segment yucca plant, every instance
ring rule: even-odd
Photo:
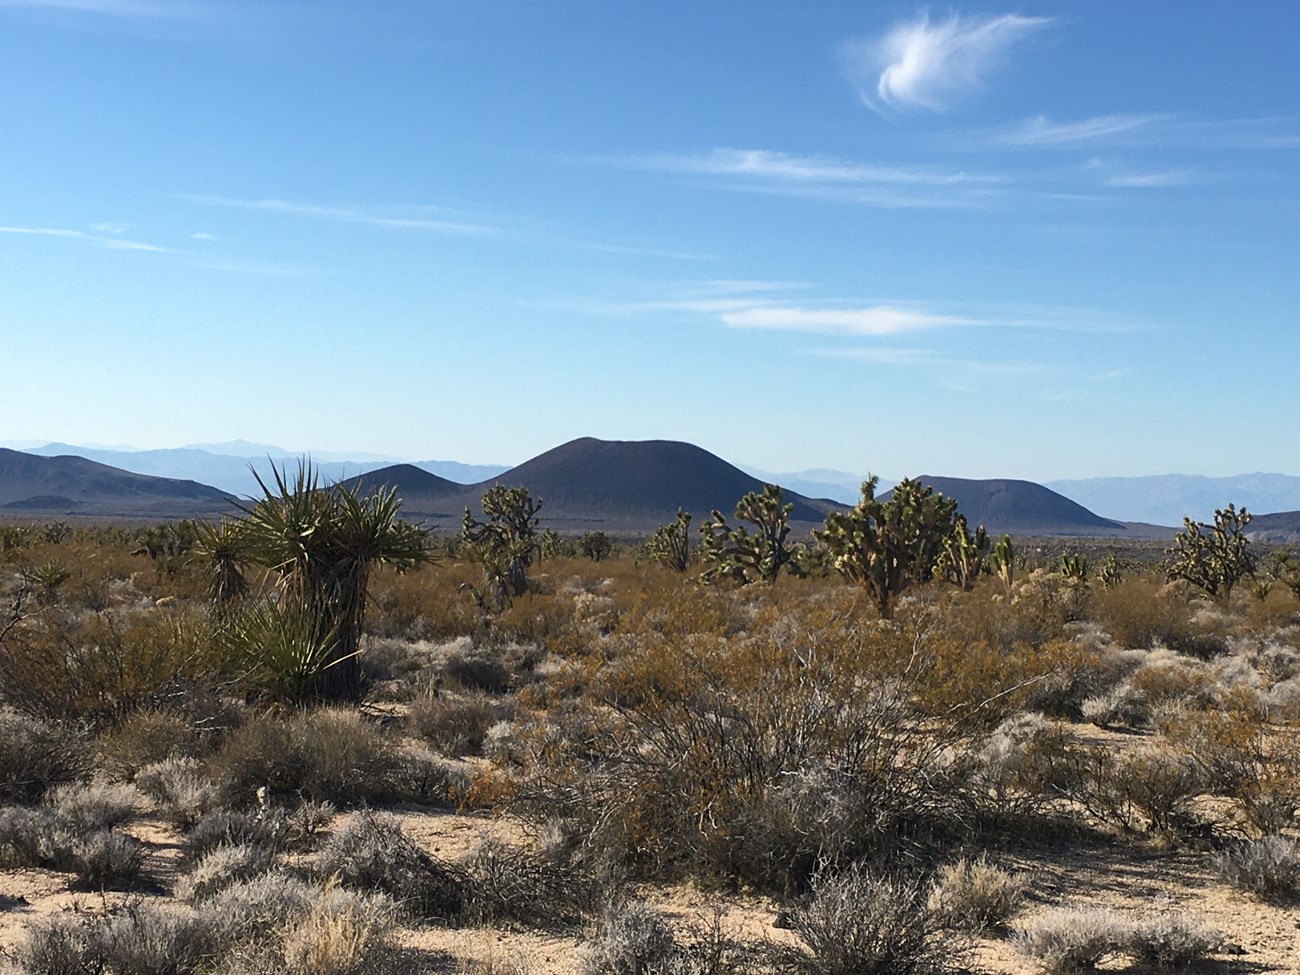
[[[198,527],[198,540],[192,553],[200,563],[207,586],[207,593],[220,616],[249,592],[250,586],[244,573],[248,561],[241,536],[242,522],[223,518],[218,526],[202,522]]]
[[[316,693],[327,699],[356,701],[360,698],[360,670],[357,658],[364,621],[369,573],[375,564],[390,564],[403,571],[433,560],[429,531],[397,518],[401,502],[391,487],[363,497],[358,490],[335,483],[323,487],[310,464],[303,462],[292,480],[272,465],[273,487],[257,477],[264,496],[253,503],[236,505],[245,513],[231,535],[249,563],[265,566],[277,574],[286,610],[309,616],[327,645],[315,674]]]

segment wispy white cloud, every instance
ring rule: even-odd
[[[184,0],[0,0],[0,7],[58,9],[109,16],[156,18],[182,18],[198,16],[205,11],[201,4]]]
[[[875,305],[866,307],[837,309],[790,306],[751,307],[744,310],[724,312],[719,318],[731,328],[807,332],[856,336],[885,336],[948,327],[988,324],[979,320],[959,316],[939,314],[920,309],[886,305]]]
[[[74,229],[41,227],[0,226],[0,233],[7,234],[50,237],[82,241],[109,249],[163,253],[171,252],[169,248],[142,242],[127,240],[117,237],[105,237]]]
[[[1022,361],[1005,361],[952,356],[922,348],[839,347],[814,349],[812,354],[873,364],[951,369],[956,368],[990,374],[1025,374],[1043,371],[1047,366],[1042,363]]]
[[[276,199],[242,199],[202,194],[183,194],[182,198],[203,205],[284,214],[383,228],[434,232],[458,236],[489,237],[503,236],[505,229],[491,224],[408,215],[414,208],[363,209],[358,207],[314,204]]]
[[[914,20],[897,24],[882,36],[856,39],[843,48],[847,70],[864,103],[876,111],[916,109],[943,111],[959,97],[981,86],[988,75],[1003,62],[1014,44],[1050,24],[1050,19],[1009,14],[994,16],[964,16],[955,14],[942,20],[931,20],[927,13]]]
[[[130,224],[118,222],[99,222],[90,225],[91,229],[99,233],[104,234],[120,235],[125,233],[132,228]]]
[[[1155,188],[1185,186],[1195,181],[1189,172],[1182,171],[1159,171],[1155,172],[1139,172],[1119,173],[1108,177],[1103,180],[1105,186],[1117,188]]]
[[[213,241],[217,239],[215,235],[207,232],[196,232],[191,235],[191,239],[199,241]]]
[[[1106,114],[1061,122],[1041,115],[983,131],[959,140],[965,143],[964,147],[1054,149],[1075,149],[1087,147],[1158,146],[1163,149],[1198,149],[1281,150],[1300,148],[1300,117],[1197,118],[1167,112]]]
[[[1147,131],[1156,124],[1169,121],[1173,116],[1166,114],[1111,114],[1064,122],[1053,122],[1048,117],[1039,115],[1001,130],[997,140],[1009,145],[1038,147],[1055,146],[1075,146],[1085,143],[1113,140],[1119,137],[1130,137],[1136,133]]]
[[[651,171],[701,177],[727,190],[805,197],[885,207],[965,207],[982,205],[985,197],[1009,181],[1005,174],[928,166],[892,166],[852,161],[824,155],[801,155],[763,149],[719,147],[703,152],[654,154],[605,158],[597,161]]]

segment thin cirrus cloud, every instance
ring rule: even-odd
[[[179,0],[102,0],[0,0],[0,7],[61,10],[115,17],[182,18],[198,16],[204,10],[199,4]]]
[[[108,237],[85,233],[79,230],[62,228],[38,227],[0,226],[0,234],[56,238],[81,241],[112,250],[169,253],[170,249],[165,247],[116,237]]]
[[[497,237],[505,234],[503,227],[483,223],[405,215],[416,208],[399,208],[397,213],[347,206],[325,205],[273,199],[243,199],[201,194],[182,194],[182,198],[202,205],[300,216],[372,227],[424,231],[467,237]]]
[[[765,149],[717,147],[707,151],[691,153],[661,153],[631,157],[615,157],[602,162],[656,172],[700,177],[728,190],[812,198],[885,207],[963,207],[980,206],[1009,180],[1005,174],[928,166],[892,166],[858,162],[830,156],[795,154]]]
[[[923,348],[821,348],[812,350],[814,355],[879,365],[939,368],[957,368],[990,374],[1011,375],[1022,375],[1041,371],[1046,367],[1040,363],[1020,361],[1003,361],[950,356]]]
[[[720,317],[723,323],[732,328],[745,329],[807,332],[851,336],[878,337],[950,327],[987,324],[980,320],[959,316],[938,314],[923,310],[883,304],[859,308],[835,309],[788,306],[751,307],[741,310],[724,312]]]
[[[1084,143],[1130,139],[1139,133],[1146,133],[1155,125],[1169,121],[1174,117],[1167,114],[1109,114],[1072,121],[1055,122],[1042,115],[1030,118],[1002,131],[998,140],[1006,145],[1031,147],[1074,146]]]
[[[1155,172],[1132,172],[1113,175],[1103,180],[1105,186],[1116,188],[1157,188],[1187,186],[1193,182],[1192,175],[1184,171],[1157,171]]]
[[[865,105],[878,112],[915,110],[944,111],[965,95],[981,87],[988,76],[1004,62],[1012,46],[1052,23],[1050,19],[1009,14],[994,16],[973,16],[953,15],[941,20],[933,20],[927,15],[894,26],[882,36],[856,39],[844,46],[843,53],[847,72]]]

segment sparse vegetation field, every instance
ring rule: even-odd
[[[875,497],[829,526],[829,545],[781,533],[779,492],[707,521],[702,550],[686,516],[641,542],[544,533],[531,498],[506,494],[459,538],[426,538],[387,508],[336,493],[323,512],[299,506],[290,482],[223,528],[7,525],[0,536],[0,946],[14,975],[180,973],[878,973],[1135,971],[1300,972],[1300,607],[1285,558],[1256,559],[1225,585],[1193,584],[1154,548],[986,538],[919,494],[912,500],[935,545],[912,545]],[[304,532],[291,518],[333,520],[325,574],[313,576],[323,556],[245,531]]]

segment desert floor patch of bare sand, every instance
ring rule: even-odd
[[[1032,879],[1029,902],[1012,926],[1056,905],[1106,906],[1139,918],[1161,910],[1196,916],[1224,932],[1235,951],[1220,955],[1204,970],[1222,975],[1300,975],[1300,908],[1259,903],[1224,886],[1214,875],[1210,853],[1151,850],[1117,842],[1113,845],[1007,852],[993,856],[1002,865],[1025,873]],[[512,926],[492,928],[452,928],[429,925],[403,928],[396,937],[409,973],[526,973],[530,975],[576,975],[580,970],[587,930],[551,934]],[[166,903],[178,877],[179,835],[159,820],[139,819],[128,830],[149,845],[148,875],[158,889],[144,894],[99,894],[74,890],[70,874],[29,868],[0,870],[0,948],[13,948],[33,921],[66,910],[105,911],[133,897]],[[687,885],[672,887],[641,886],[636,894],[665,912],[683,934],[717,912],[724,932],[746,940],[790,943],[793,933],[775,926],[778,905],[765,897],[716,894]],[[528,842],[518,823],[503,817],[409,808],[395,811],[407,833],[425,850],[451,862],[465,857],[485,836],[509,842]],[[985,938],[976,945],[972,967],[1000,975],[1035,975],[1035,965],[1015,952],[1007,938]],[[1116,970],[1124,967],[1117,962],[1102,968]]]

